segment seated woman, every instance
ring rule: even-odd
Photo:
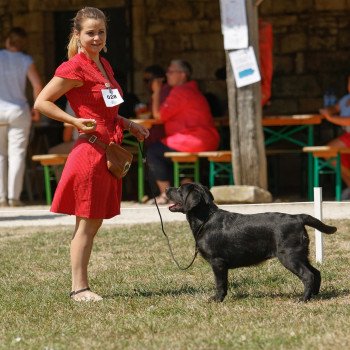
[[[164,153],[173,151],[188,152],[212,151],[217,149],[219,144],[219,134],[215,127],[212,115],[207,100],[199,90],[196,82],[191,80],[192,68],[188,62],[180,60],[172,60],[167,71],[167,82],[172,88],[168,96],[163,103],[160,103],[160,95],[163,83],[159,78],[152,81],[152,113],[154,118],[164,121],[165,137],[149,146],[147,153],[148,162],[156,181],[160,194],[156,199],[158,204],[167,204],[167,199],[165,193],[166,188],[169,187],[172,177],[172,162],[164,157]]]
[[[345,147],[350,147],[350,80],[350,75],[348,78],[348,83],[347,87],[348,93],[340,99],[336,105],[321,109],[320,108],[320,113],[329,121],[334,124],[341,125],[344,131],[340,136],[330,141],[327,145],[332,147],[336,147],[340,148]],[[350,200],[350,154],[341,154],[341,163],[342,179],[347,187],[342,194],[342,200]]]

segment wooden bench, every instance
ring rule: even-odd
[[[171,159],[174,165],[174,186],[177,187],[180,185],[180,176],[193,176],[195,182],[200,182],[199,169],[199,158],[207,158],[209,162],[209,186],[211,187],[215,185],[215,178],[220,177],[229,178],[229,184],[234,184],[233,177],[231,155],[231,151],[214,151],[210,152],[165,152],[164,156]],[[185,175],[182,174],[183,171],[187,172]],[[190,174],[187,173],[190,169]]]
[[[234,184],[232,164],[232,151],[222,151],[199,152],[198,155],[199,157],[206,158],[209,162],[209,188],[215,186],[215,180],[218,178],[223,178],[228,179],[229,186]]]
[[[43,166],[44,172],[45,191],[46,197],[46,202],[49,206],[52,202],[51,183],[51,179],[54,179],[57,184],[59,177],[57,174],[57,167],[63,167],[67,159],[68,154],[43,154],[41,155],[33,155],[32,158],[33,161],[40,162],[40,165]]]
[[[312,155],[314,159],[313,175],[309,173],[309,176],[313,176],[314,182],[314,188],[319,186],[320,175],[325,174],[335,174],[335,198],[337,201],[341,201],[342,186],[341,169],[341,154],[350,154],[350,148],[341,148],[326,146],[309,146],[303,148],[303,151]]]
[[[180,178],[182,175],[182,171],[185,171],[187,176],[193,177],[195,182],[199,182],[200,177],[199,176],[199,159],[197,153],[183,152],[165,152],[164,155],[166,158],[170,158],[174,166],[173,170],[174,178],[174,187],[180,187]]]

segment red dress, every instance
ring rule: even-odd
[[[92,218],[97,219],[110,218],[120,213],[121,194],[122,190],[121,181],[114,178],[107,169],[105,151],[98,145],[89,143],[87,139],[78,139],[69,155],[55,193],[51,208],[52,212],[68,214],[86,218]],[[78,80],[83,82],[83,86],[67,91],[66,96],[74,112],[77,117],[95,119],[97,123],[97,130],[91,135],[95,135],[103,142],[108,143],[112,138],[117,143],[122,143],[123,131],[117,122],[118,106],[112,107],[106,107],[101,90],[106,88],[104,84],[108,82],[103,76],[94,62],[82,52],[60,65],[55,72],[55,76],[70,79]],[[121,88],[114,78],[113,70],[107,60],[101,57],[101,61],[109,78],[109,82],[112,88],[117,88],[122,95]]]

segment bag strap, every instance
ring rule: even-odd
[[[93,135],[84,134],[80,134],[79,137],[79,138],[83,139],[87,139],[89,143],[93,144],[95,143],[101,147],[105,150],[106,150],[108,146],[109,145],[99,140],[97,136]]]

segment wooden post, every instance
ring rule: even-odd
[[[226,51],[227,84],[228,92],[228,101],[230,125],[230,137],[232,153],[232,161],[234,173],[234,180],[236,185],[250,185],[259,187],[267,190],[267,170],[263,131],[261,119],[262,118],[261,97],[261,84],[257,83],[243,87],[237,89],[228,53]],[[249,44],[253,47],[259,63],[258,38],[258,27],[257,8],[254,4],[255,0],[246,0],[246,8],[249,38]]]

